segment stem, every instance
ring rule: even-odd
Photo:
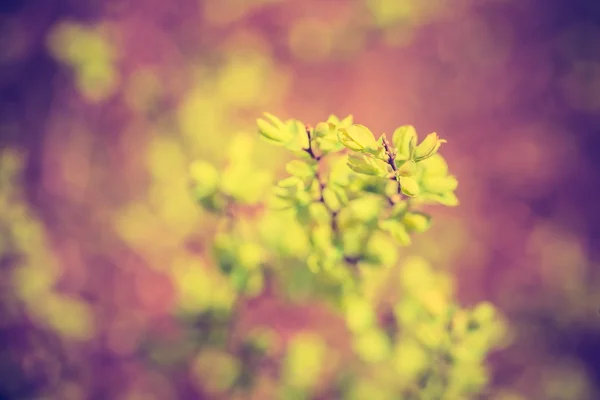
[[[323,203],[330,213],[331,219],[331,228],[334,235],[334,242],[338,243],[340,240],[340,233],[337,218],[339,211],[330,209],[325,202],[323,194],[326,185],[319,173],[319,162],[323,156],[322,155],[318,156],[316,155],[312,146],[312,140],[311,127],[306,125],[306,133],[308,137],[309,144],[307,149],[304,149],[311,157],[315,161],[317,162],[317,172],[314,174],[319,184],[320,193],[319,202]],[[358,275],[358,271],[357,267],[361,257],[354,257],[344,256],[343,259],[351,268],[351,270],[355,277]]]
[[[319,184],[319,202],[323,203],[329,211],[331,215],[331,228],[337,238],[339,235],[339,231],[338,227],[337,220],[338,211],[330,210],[326,203],[324,199],[323,192],[326,186],[321,177],[318,170],[319,165],[317,165],[317,170],[315,176]],[[322,157],[316,155],[312,146],[312,140],[311,127],[306,125],[306,132],[308,139],[309,144],[307,149],[304,149],[311,157],[318,164]]]
[[[310,155],[312,159],[318,162],[322,157],[323,156],[316,156],[316,155],[312,146],[312,138],[311,131],[312,127],[308,125],[307,125],[305,129],[307,134],[309,143],[307,149],[302,149],[305,151]]]
[[[390,146],[386,136],[385,135],[382,137],[382,141],[384,149],[388,158],[387,162],[391,167],[395,174],[396,171],[397,173],[397,168],[395,162],[396,153]],[[399,182],[398,183],[398,193],[401,194],[402,190],[401,185],[397,178],[394,179]]]

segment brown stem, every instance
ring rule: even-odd
[[[384,135],[382,139],[383,146],[387,156],[388,156],[388,160],[387,162],[390,166],[394,172],[394,173],[397,172],[397,168],[395,162],[396,153],[392,149],[388,141],[386,136]],[[401,186],[400,182],[396,179],[394,179],[398,181],[398,194],[402,193]]]
[[[308,137],[309,144],[307,149],[303,149],[311,156],[311,158],[318,163],[321,159],[323,155],[319,156],[316,155],[312,146],[312,140],[311,127],[307,125],[306,128],[306,133]],[[318,170],[319,165],[317,165],[317,172],[315,173],[315,177],[319,184],[319,202],[323,203],[327,207],[324,198],[323,193],[326,186],[321,177]],[[339,233],[337,221],[337,216],[338,212],[333,210],[329,209],[331,216],[331,228],[335,235],[339,237]]]

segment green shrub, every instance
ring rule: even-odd
[[[246,299],[260,296],[268,285],[281,301],[305,302],[331,308],[346,327],[346,339],[327,340],[320,325],[301,330],[282,346],[276,341],[277,329],[263,325],[240,334],[246,337],[232,346],[231,332],[223,330],[222,341],[206,341],[207,351],[214,356],[215,365],[198,377],[222,376],[222,386],[209,379],[212,394],[225,393],[232,398],[245,398],[249,395],[283,398],[406,399],[469,399],[485,390],[489,378],[485,362],[488,353],[503,342],[507,325],[491,304],[485,302],[472,309],[461,309],[454,299],[453,281],[448,274],[434,271],[425,260],[412,256],[398,261],[398,248],[410,245],[412,235],[425,232],[431,226],[431,217],[420,209],[424,204],[459,205],[454,192],[458,184],[438,150],[445,141],[432,132],[420,141],[413,126],[402,126],[394,131],[391,140],[384,134],[377,139],[367,127],[353,123],[352,115],[342,120],[334,116],[311,127],[293,119],[284,122],[269,113],[257,121],[261,138],[295,156],[285,166],[288,175],[271,187],[271,173],[253,167],[252,153],[253,137],[239,135],[230,143],[229,158],[222,169],[200,160],[191,165],[194,194],[202,206],[219,217],[219,228],[212,242],[212,254],[220,275],[228,278],[220,284],[234,299],[223,308],[223,303],[205,304],[201,311],[207,315],[216,313],[233,322]],[[214,370],[226,365],[228,372]]]

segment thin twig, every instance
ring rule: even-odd
[[[338,211],[333,210],[329,209],[329,208],[325,202],[323,194],[326,185],[319,173],[319,165],[317,165],[315,176],[319,185],[319,202],[323,203],[329,211],[331,216],[331,228],[335,235],[339,237],[339,231],[338,227],[337,220]],[[312,140],[311,127],[307,125],[306,128],[306,132],[308,139],[309,143],[308,148],[302,150],[306,151],[310,155],[312,159],[318,163],[321,159],[322,155],[317,156],[314,151],[312,144]]]
[[[397,169],[395,161],[396,153],[391,147],[388,141],[386,136],[384,135],[382,139],[383,146],[387,156],[388,156],[388,160],[387,162],[391,167],[395,174],[397,171]],[[401,194],[402,190],[401,185],[397,178],[394,180],[398,181],[398,193]]]

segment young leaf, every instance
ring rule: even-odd
[[[412,159],[413,153],[413,149],[415,148],[417,139],[417,133],[415,129],[412,125],[403,125],[395,130],[393,134],[392,141],[394,146],[398,152],[396,156],[398,160],[407,160]]]
[[[278,186],[282,188],[295,188],[301,185],[301,180],[297,177],[293,176],[284,179],[278,182]]]
[[[398,255],[398,248],[393,238],[380,231],[376,231],[372,235],[367,245],[365,257],[365,261],[379,266],[391,267],[395,265]]]
[[[264,112],[263,115],[275,126],[280,129],[283,129],[284,127],[284,123],[277,117],[272,114],[268,113],[269,112]]]
[[[292,135],[290,133],[278,119],[275,125],[268,122],[263,119],[257,119],[257,124],[259,129],[259,133],[265,138],[269,141],[274,144],[280,145],[284,145],[292,139]]]
[[[417,171],[417,166],[415,162],[411,160],[408,160],[403,162],[397,170],[397,175],[399,176],[410,177],[415,175]]]
[[[447,176],[443,177],[426,177],[422,179],[421,184],[423,190],[432,193],[436,193],[440,194],[456,190],[458,183],[457,179],[453,176]]]
[[[415,161],[421,161],[426,159],[430,157],[436,153],[440,147],[442,143],[446,143],[447,141],[439,138],[438,134],[434,132],[426,136],[422,143],[417,146],[414,153]]]
[[[359,124],[355,124],[347,128],[338,129],[338,138],[343,145],[353,151],[363,151],[367,149],[376,149],[378,146],[373,134],[367,127]]]
[[[314,129],[313,134],[315,138],[321,138],[329,135],[332,133],[336,134],[335,133],[335,125],[331,123],[323,122],[321,122],[316,125]]]
[[[424,176],[429,177],[434,177],[444,176],[448,175],[448,166],[446,161],[441,154],[437,153],[432,156],[426,159],[419,162],[419,168],[424,171]]]
[[[382,200],[379,196],[373,195],[362,195],[364,196],[355,199],[350,202],[348,208],[350,212],[353,219],[366,223],[372,221],[376,220],[379,216],[382,206]]]
[[[409,212],[404,215],[403,220],[402,220],[406,228],[410,232],[415,232],[422,233],[429,229],[431,222],[431,218],[429,215],[419,212]]]
[[[338,123],[337,126],[339,128],[347,128],[353,125],[353,115],[350,114]]]
[[[348,165],[349,156],[345,155],[347,156],[340,157],[339,160],[336,160],[331,169],[329,176],[329,183],[344,187],[350,183],[350,176],[352,175],[352,171]]]
[[[389,233],[400,245],[407,246],[411,244],[411,239],[405,227],[401,222],[394,220],[384,220],[379,223],[379,227],[383,230]]]
[[[311,203],[309,207],[310,216],[316,223],[321,224],[329,224],[330,222],[331,216],[327,208],[323,203],[319,202]]]
[[[190,165],[190,174],[195,183],[194,192],[199,199],[209,196],[217,190],[219,178],[218,172],[214,166],[204,161],[196,161]]]
[[[329,186],[334,193],[335,193],[338,198],[338,199],[343,206],[346,206],[349,200],[348,195],[346,191],[343,187],[336,185],[329,185]]]
[[[401,217],[407,212],[408,208],[409,205],[407,201],[400,201],[393,206],[390,217],[392,218],[396,218],[397,219]]]
[[[338,126],[340,122],[340,120],[337,116],[332,114],[332,115],[329,116],[326,122],[326,123],[331,124],[335,126]]]
[[[419,195],[420,191],[418,183],[413,179],[410,177],[404,177],[402,176],[398,178],[401,186],[402,193],[407,196],[410,197],[415,197]]]
[[[383,177],[383,176],[387,175],[388,171],[387,166],[384,162],[374,158],[374,157],[364,154],[357,153],[359,154],[351,154],[348,159],[348,167],[357,173],[368,175]]]
[[[292,160],[286,164],[286,171],[292,175],[301,179],[309,177],[313,177],[315,174],[315,166],[308,163],[304,161],[298,160]]]
[[[326,187],[323,191],[323,198],[326,205],[330,210],[334,211],[338,211],[342,206],[342,205],[336,193],[330,187]]]
[[[459,201],[456,195],[452,192],[447,192],[441,195],[440,195],[438,199],[437,198],[438,203],[439,203],[446,206],[457,206],[459,205]]]
[[[306,153],[302,150],[309,148],[309,141],[305,126],[303,123],[297,120],[287,120],[285,126],[285,131],[288,132],[289,141],[284,144],[286,148],[292,151],[301,152]]]

